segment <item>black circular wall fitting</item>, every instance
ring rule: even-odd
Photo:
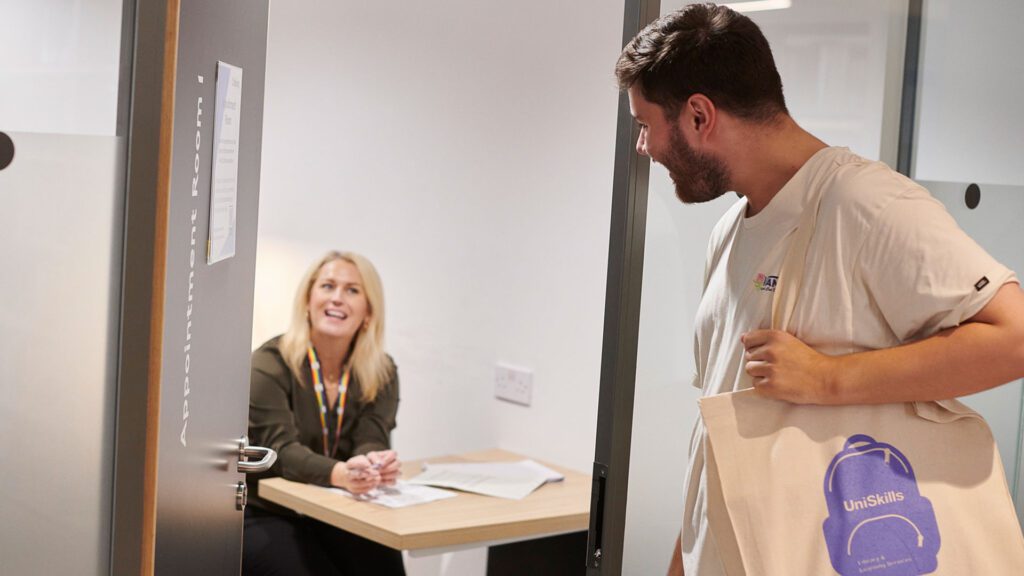
[[[974,183],[970,183],[965,192],[965,203],[968,208],[973,210],[980,204],[980,187]]]
[[[0,132],[0,170],[7,168],[11,163],[14,157],[14,144],[10,137],[5,132]]]

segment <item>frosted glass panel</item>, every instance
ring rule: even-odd
[[[1021,104],[1024,90],[1024,38],[1019,29],[1024,17],[1024,3],[1019,0],[926,0],[924,13],[917,124],[914,141],[915,153],[914,178],[937,181],[972,182],[1024,186],[1024,108]]]
[[[1021,275],[1024,271],[1024,229],[1019,225],[1024,218],[1024,189],[1017,187],[987,185],[981,188],[981,201],[974,210],[965,205],[965,191],[967,183],[922,182],[936,198],[943,202],[962,228],[995,258]],[[1009,486],[1014,495],[1019,517],[1024,521],[1024,508],[1020,483],[1020,455],[1023,380],[1012,383],[964,398],[964,402],[982,414],[987,420],[996,440],[1006,473]]]
[[[13,163],[0,173],[0,229],[3,239],[0,245],[0,378],[0,438],[6,439],[0,446],[0,556],[4,574],[109,574],[110,519],[112,502],[113,442],[123,196],[123,139],[110,136],[67,136],[8,132],[18,149]]]
[[[709,204],[684,206],[676,199],[670,179],[661,165],[651,165],[630,466],[622,574],[664,574],[682,521],[684,480],[692,425],[696,417],[699,391],[690,384],[693,371],[693,322],[700,296],[707,243],[713,225],[737,196],[729,194]],[[790,112],[802,126],[830,144],[847,146],[865,157],[894,161],[885,153],[894,149],[894,122],[885,113],[895,87],[898,104],[899,68],[893,74],[893,64],[901,62],[906,23],[905,5],[884,0],[858,1],[793,1],[790,9],[750,13],[772,45]],[[680,8],[684,2],[662,2],[662,14]]]
[[[60,574],[105,575],[110,573],[115,407],[124,200],[125,138],[116,137],[122,39],[122,0],[0,0],[0,130],[13,141],[14,159],[0,171],[0,385],[0,494],[0,556],[3,574]]]
[[[0,0],[0,130],[9,131],[73,134],[115,135],[118,81],[121,43],[122,0]]]
[[[1024,3],[1014,0],[978,0],[968,3],[951,0],[925,0],[924,5],[917,112],[914,140],[913,176],[945,203],[960,225],[988,251],[1020,275],[1024,273],[1024,229],[1019,225],[1024,218],[1024,108],[1019,104],[1024,87],[1024,40],[1017,29],[1024,16]],[[964,399],[988,420],[997,442],[1020,518],[1024,521],[1024,490],[1020,471],[1021,437],[1022,385],[1019,381]],[[969,183],[980,183],[981,201],[974,211],[965,207],[965,191]]]
[[[889,73],[889,67],[902,56],[905,33],[905,7],[890,0],[861,0],[854,2],[843,0],[793,1],[790,9],[753,12],[748,14],[761,28],[770,43],[784,86],[784,92],[790,113],[801,126],[829,144],[845,146],[866,158],[883,159],[884,107],[888,88],[898,88],[899,76]]]

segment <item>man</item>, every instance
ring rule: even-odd
[[[731,190],[742,197],[717,225],[709,244],[704,293],[697,313],[695,343],[698,380],[704,396],[753,387],[765,396],[802,404],[862,404],[945,399],[974,393],[1024,376],[1024,295],[1014,274],[989,256],[958,228],[950,216],[924,189],[880,163],[865,160],[842,148],[832,148],[798,126],[788,114],[780,81],[768,43],[753,21],[722,6],[692,5],[652,23],[625,47],[615,68],[620,87],[628,91],[631,111],[641,128],[636,150],[668,169],[679,198],[686,203],[709,201]],[[675,575],[716,576],[723,573],[721,560],[706,522],[705,431],[699,416],[693,431],[682,528],[668,573]],[[811,191],[821,190],[820,211],[805,265],[806,272],[790,333],[769,330],[772,298],[779,268]]]

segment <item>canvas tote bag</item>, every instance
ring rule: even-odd
[[[913,575],[1002,576],[1024,575],[1024,540],[1006,484],[1003,466],[990,429],[982,417],[957,400],[878,405],[806,406],[762,397],[752,389],[702,398],[699,406],[706,430],[706,464],[709,527],[729,576]],[[773,304],[772,325],[784,331],[795,308],[804,263],[821,196],[813,198],[798,227],[783,264]]]

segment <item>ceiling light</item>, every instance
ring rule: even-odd
[[[784,9],[791,7],[791,0],[749,0],[749,1],[725,3],[721,4],[738,12],[751,12]]]

